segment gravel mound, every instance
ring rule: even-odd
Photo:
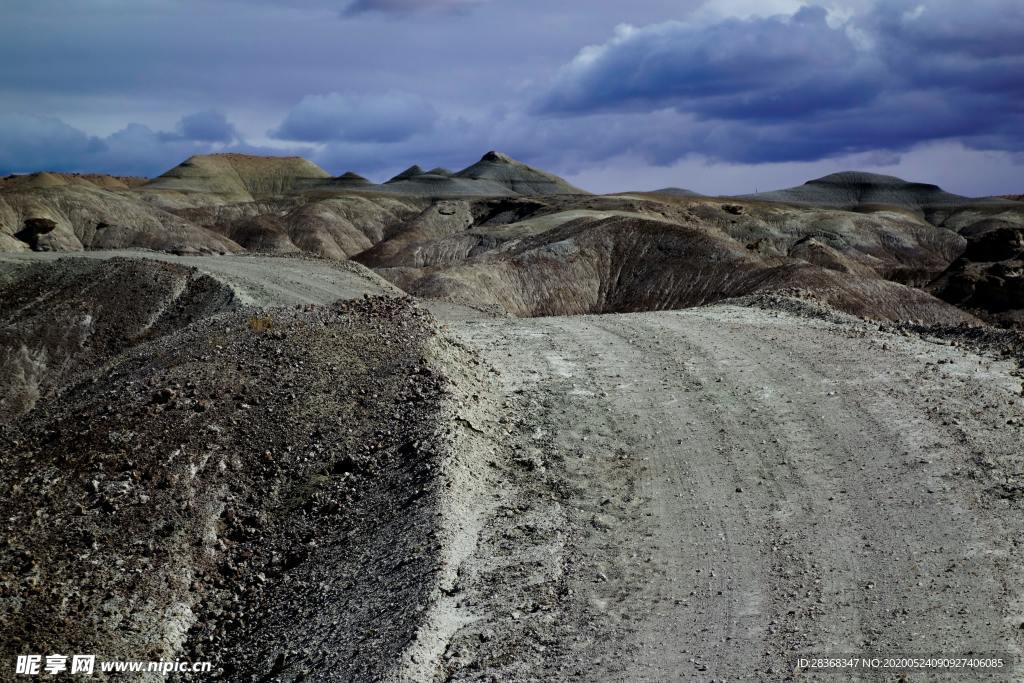
[[[108,658],[213,660],[220,680],[380,680],[410,666],[410,651],[441,635],[434,607],[453,578],[460,528],[447,524],[456,430],[438,423],[452,414],[450,382],[435,367],[440,341],[428,314],[407,300],[379,297],[316,307],[235,310],[212,316],[108,358],[71,387],[0,430],[0,448],[6,455],[0,483],[9,494],[0,504],[6,530],[0,552],[0,650],[6,660],[25,652],[97,652]]]
[[[199,320],[234,307],[236,298],[231,289],[192,268],[153,261],[116,258],[105,262],[82,259],[70,259],[5,270],[6,276],[0,287],[0,421],[7,422],[30,410],[38,401],[51,398],[86,376],[114,356],[134,346],[169,335]]]

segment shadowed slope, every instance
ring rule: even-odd
[[[0,425],[32,408],[39,399],[59,394],[75,379],[128,348],[174,332],[196,320],[236,307],[236,299],[230,288],[191,268],[148,260],[113,259],[108,262],[68,258],[59,261],[3,270],[6,280],[0,287]]]
[[[960,215],[951,217],[951,222],[961,225],[960,234],[968,241],[964,252],[928,289],[944,300],[972,311],[993,322],[1013,326],[1024,326],[1024,207],[1018,208],[1011,206],[999,212],[964,212]]]
[[[618,216],[602,219],[580,218],[539,234],[507,242],[493,250],[448,267],[392,268],[378,271],[410,293],[486,308],[497,308],[518,316],[563,315],[685,308],[762,291],[802,290],[848,313],[882,319],[912,319],[956,324],[973,318],[923,292],[867,274],[825,268],[796,258],[759,255],[722,231],[704,226],[681,225],[629,216]]]
[[[870,173],[849,171],[837,173],[809,181],[802,186],[780,190],[747,195],[743,198],[771,201],[824,205],[837,208],[854,209],[866,206],[878,205],[897,206],[921,211],[929,207],[961,205],[979,201],[946,192],[934,184],[910,182],[897,177]]]

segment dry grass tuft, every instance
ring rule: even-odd
[[[249,324],[250,330],[256,333],[261,333],[269,331],[273,328],[273,322],[271,316],[265,317],[253,317],[248,320]]]

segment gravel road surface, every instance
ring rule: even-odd
[[[843,323],[754,308],[724,305],[673,312],[461,323],[453,331],[498,370],[508,423],[504,433],[511,452],[497,514],[482,534],[476,558],[466,563],[463,603],[481,618],[452,641],[446,667],[452,678],[477,680],[482,670],[502,680],[787,680],[799,655],[821,654],[945,656],[1018,654],[1022,644],[1021,565],[1018,544],[1024,535],[1017,478],[1023,468],[1021,379],[1011,362],[982,356],[945,342],[885,332],[860,321]]]
[[[939,338],[883,330],[866,322],[734,305],[624,315],[464,320],[482,315],[472,309],[426,304],[444,321],[454,342],[479,355],[490,383],[464,400],[471,413],[486,416],[460,425],[496,448],[473,448],[473,477],[486,473],[486,511],[445,592],[444,624],[459,624],[455,634],[409,658],[409,668],[437,680],[733,681],[837,678],[793,670],[798,656],[1019,656],[1024,645],[1024,568],[1018,547],[1024,537],[1024,407],[1020,371],[1009,357],[988,356]],[[148,252],[117,251],[74,254],[0,254],[0,267],[54,258],[150,257],[195,267],[230,285],[243,303],[266,306],[314,303],[399,291],[360,265],[302,258],[173,256]],[[987,678],[1019,681],[1024,666]],[[894,680],[893,673],[861,674],[865,680]],[[936,680],[941,674],[910,674],[910,680]]]

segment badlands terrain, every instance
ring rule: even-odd
[[[740,197],[705,197],[679,188],[597,196],[495,151],[462,171],[413,167],[381,185],[349,172],[336,178],[304,159],[219,155],[194,157],[155,179],[49,173],[0,178],[0,519],[0,650],[6,663],[25,653],[94,652],[101,659],[212,661],[216,679],[231,681],[607,681],[838,680],[798,668],[797,658],[821,654],[1020,657],[1024,646],[1024,447],[1024,343],[1024,203],[1013,197],[971,199],[887,176],[842,172],[791,189]],[[866,680],[936,680],[945,674],[916,671],[860,674]],[[1019,669],[969,674],[972,679],[1020,680]]]

